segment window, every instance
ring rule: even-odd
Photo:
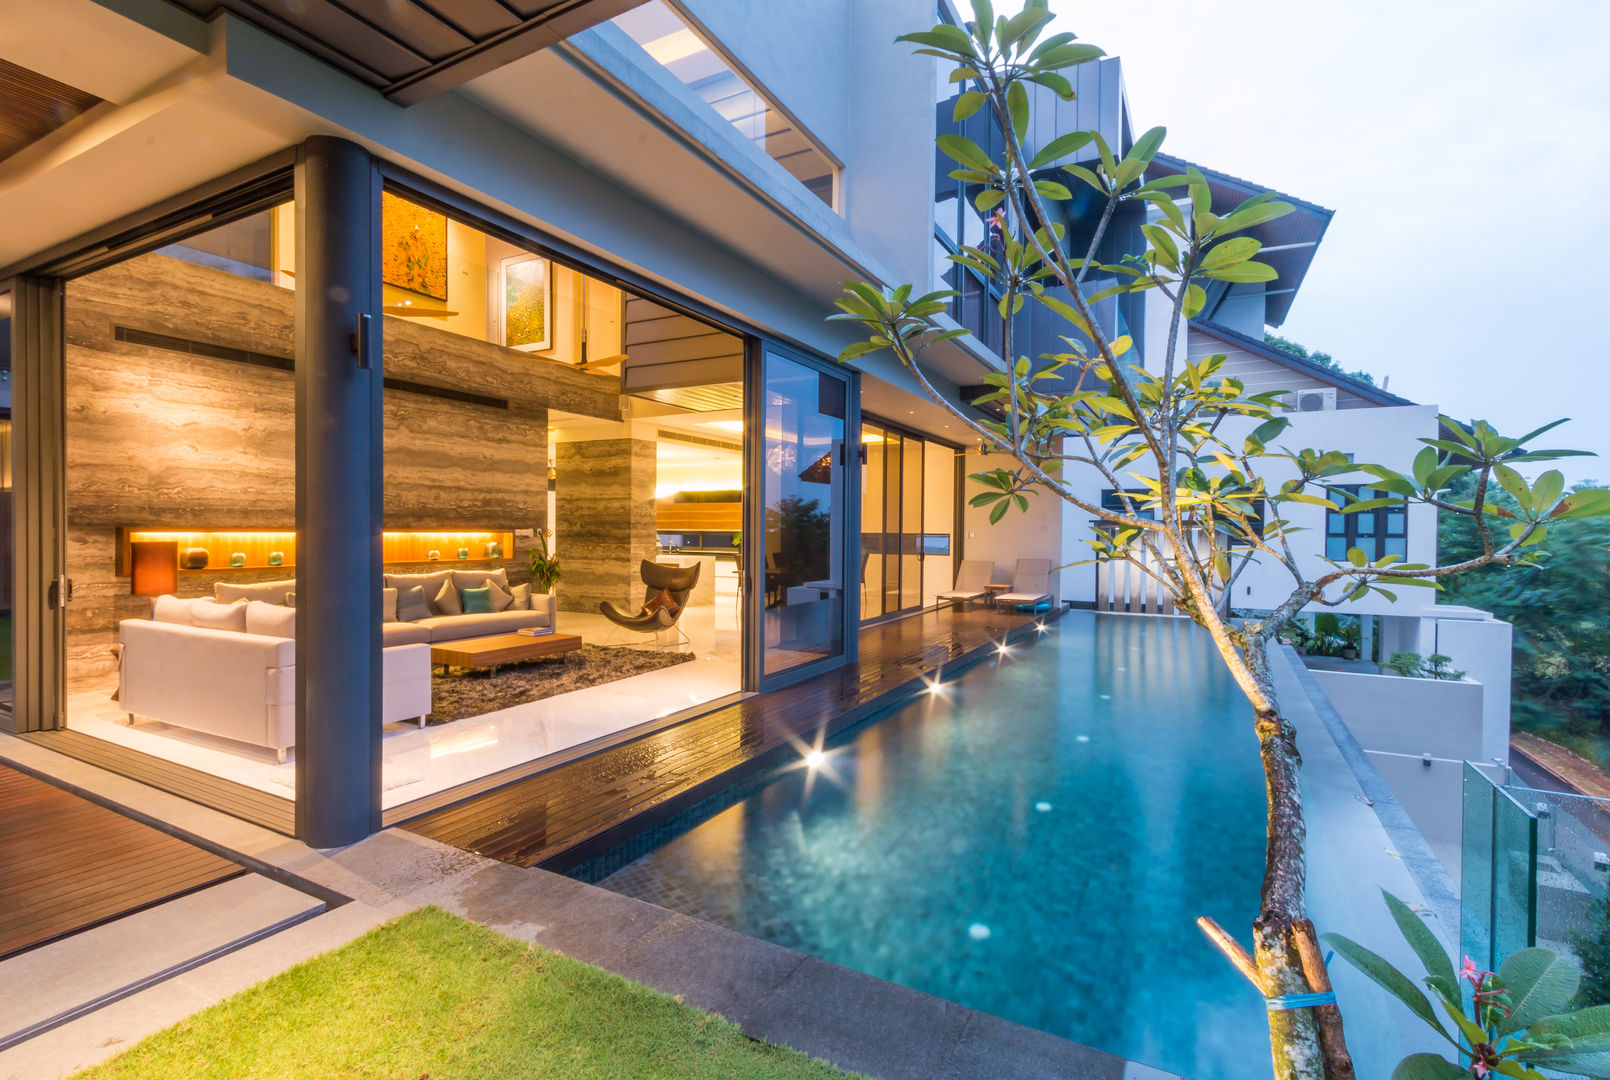
[[[836,208],[837,165],[800,125],[742,75],[672,7],[660,0],[651,0],[610,21],[634,40],[651,58],[775,160],[831,208]]]
[[[1338,561],[1345,559],[1348,549],[1359,547],[1371,562],[1389,555],[1406,556],[1406,505],[1400,502],[1394,505],[1348,514],[1328,509],[1326,517],[1326,558]],[[1350,501],[1394,497],[1388,492],[1355,486],[1338,488]]]

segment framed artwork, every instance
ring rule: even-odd
[[[553,348],[551,319],[552,303],[552,277],[550,260],[539,256],[523,254],[504,258],[500,262],[502,304],[500,310],[501,341],[505,346],[522,351],[544,351]]]
[[[448,298],[447,216],[430,210],[388,192],[382,193],[382,283],[444,301]]]

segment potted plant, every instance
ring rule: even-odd
[[[529,551],[529,565],[531,584],[536,591],[542,594],[551,593],[555,585],[562,577],[560,561],[556,555],[550,554],[548,543],[551,530],[537,529],[535,535],[536,543]]]
[[[1355,619],[1339,626],[1340,654],[1345,659],[1356,659],[1359,655],[1362,637],[1360,623]]]

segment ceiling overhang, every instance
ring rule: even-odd
[[[640,5],[642,0],[331,0],[171,0],[206,20],[227,11],[336,67],[382,93],[390,101],[405,106],[416,104]]]

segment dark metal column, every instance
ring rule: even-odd
[[[53,730],[63,725],[65,701],[65,622],[63,609],[71,590],[66,574],[65,537],[66,515],[64,444],[64,283],[58,280],[19,276],[11,282],[12,314],[11,328],[13,471],[13,657],[14,701],[10,718],[0,714],[0,729],[18,732]]]
[[[381,182],[372,157],[363,148],[340,139],[314,136],[299,147],[296,174],[296,369],[297,663],[296,834],[314,848],[354,843],[380,827],[381,651],[380,610],[382,491],[379,223]]]

